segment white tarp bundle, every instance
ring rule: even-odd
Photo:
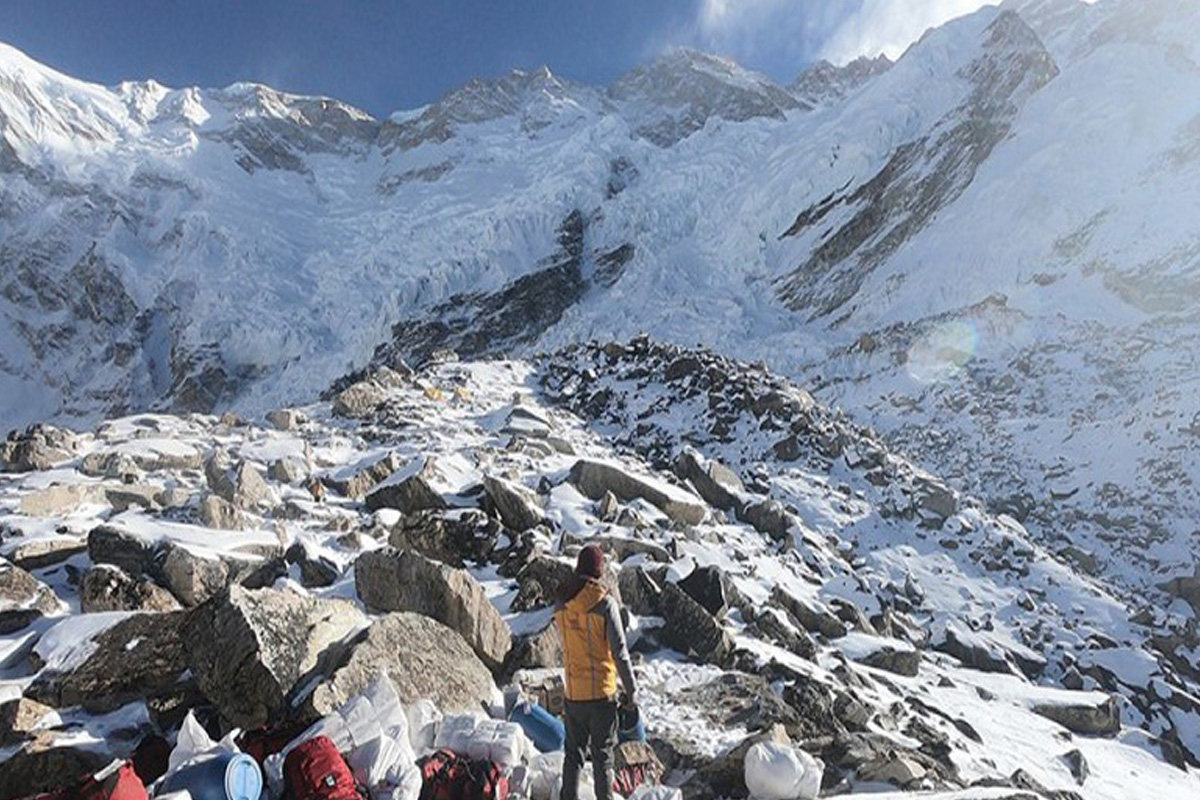
[[[746,755],[744,764],[745,782],[753,800],[815,800],[820,789],[823,767],[821,762],[807,753],[791,746],[772,742],[761,742],[752,746]]]

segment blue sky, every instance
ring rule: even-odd
[[[377,116],[431,102],[472,77],[498,75],[512,68],[546,65],[566,78],[593,84],[607,83],[634,66],[677,44],[727,55],[782,82],[790,81],[803,66],[823,56],[842,61],[860,53],[888,52],[894,56],[928,26],[983,5],[985,0],[438,0],[381,2],[368,0],[5,0],[0,3],[0,40],[59,70],[79,78],[107,84],[152,77],[169,86],[221,87],[238,80],[260,81],[294,93],[329,95],[361,107]]]

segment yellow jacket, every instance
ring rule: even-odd
[[[604,586],[589,578],[580,591],[556,611],[555,616],[563,641],[565,669],[565,698],[572,701],[616,700],[619,674],[627,692],[634,690],[631,665],[616,604]]]

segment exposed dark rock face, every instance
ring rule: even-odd
[[[881,170],[858,187],[844,186],[800,213],[782,237],[811,236],[815,245],[807,259],[779,283],[779,296],[792,310],[807,312],[813,319],[838,313],[855,295],[872,272],[929,223],[937,212],[956,200],[973,180],[978,168],[1009,133],[1016,115],[1026,99],[1058,75],[1058,68],[1032,29],[1013,11],[1005,11],[989,26],[983,54],[959,72],[974,88],[966,100],[938,123],[927,137],[899,146]]]
[[[426,362],[437,351],[449,348],[465,358],[500,354],[531,344],[546,330],[559,321],[565,311],[585,296],[589,286],[583,271],[585,254],[584,243],[587,224],[582,213],[576,210],[565,219],[559,230],[557,251],[537,270],[515,280],[497,292],[457,295],[434,307],[423,317],[397,323],[392,329],[392,341],[376,350],[372,363],[386,364],[401,362],[417,365]]]

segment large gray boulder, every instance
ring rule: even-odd
[[[746,504],[738,509],[737,518],[741,521],[751,525],[754,529],[776,541],[786,540],[797,521],[793,515],[778,501],[770,499],[763,499],[756,502]]]
[[[781,587],[776,585],[769,599],[769,603],[787,612],[801,628],[811,633],[818,633],[829,639],[839,639],[848,633],[846,624],[831,612],[820,606],[792,594]]]
[[[1112,736],[1120,731],[1120,711],[1115,697],[1111,696],[1100,702],[1055,702],[1037,703],[1032,706],[1032,711],[1063,726],[1074,733],[1085,735]]]
[[[191,607],[199,605],[222,591],[230,582],[231,578],[229,565],[222,558],[199,555],[181,546],[169,546],[156,570],[161,581],[184,606]]]
[[[461,568],[468,561],[480,562],[488,559],[502,532],[500,524],[477,509],[457,509],[449,511],[423,511],[406,515],[392,528],[388,538],[389,544],[398,549],[412,549],[429,558]]]
[[[384,388],[369,380],[364,380],[350,386],[338,394],[334,399],[332,405],[333,414],[341,417],[362,419],[371,415],[379,405],[383,403],[387,395]]]
[[[79,436],[71,431],[42,424],[38,424],[27,428],[23,433],[11,432],[6,441],[0,444],[0,465],[5,471],[18,472],[47,470],[71,460],[75,455],[79,447]]]
[[[478,582],[467,572],[429,559],[413,551],[388,547],[361,555],[355,563],[356,586],[358,595],[370,610],[384,612],[415,612],[434,618],[459,633],[488,667],[494,670],[502,665],[512,645],[511,631]]]
[[[691,448],[686,448],[676,460],[675,473],[682,479],[690,482],[703,499],[713,506],[723,510],[734,510],[743,504],[742,495],[745,490],[742,481],[731,469],[716,461],[706,459]]]
[[[608,491],[620,500],[627,501],[640,498],[654,505],[675,522],[694,525],[701,523],[708,514],[708,507],[702,500],[684,489],[646,477],[634,475],[615,463],[585,459],[581,459],[574,464],[569,473],[569,480],[577,489],[592,500],[601,500]]]
[[[231,502],[216,494],[207,494],[201,499],[198,509],[198,516],[200,521],[204,526],[218,530],[241,530],[246,527],[246,519],[242,512]]]
[[[23,610],[35,610],[45,614],[54,614],[62,609],[63,605],[53,590],[28,572],[4,560],[0,560],[0,613]]]
[[[156,550],[154,543],[133,534],[108,525],[100,525],[90,531],[87,540],[89,558],[93,564],[110,564],[118,567],[128,574],[136,577],[150,573],[153,568]]]
[[[52,739],[30,742],[0,761],[0,800],[15,800],[62,788],[64,784],[80,779],[101,769],[112,760],[112,754],[102,749],[98,751],[59,744]]]
[[[43,668],[26,692],[27,696],[56,708],[80,705],[93,712],[107,712],[133,701],[152,697],[173,687],[187,668],[180,633],[186,616],[185,612],[134,614],[105,629],[94,638],[94,647],[83,661],[64,670],[51,665]]]
[[[272,504],[275,498],[273,491],[257,467],[245,460],[239,460],[235,465],[224,451],[216,450],[207,459],[204,466],[206,480],[211,492],[239,509],[250,510]]]
[[[85,613],[116,611],[148,611],[161,612],[177,610],[181,607],[171,593],[146,578],[135,578],[117,567],[109,564],[95,564],[83,573],[79,586],[81,610]]]
[[[21,514],[34,517],[45,518],[69,515],[85,503],[99,504],[105,502],[103,491],[97,486],[81,484],[56,484],[28,493],[21,497],[18,508]]]
[[[669,647],[708,663],[723,666],[727,664],[734,648],[732,637],[716,619],[691,597],[674,583],[664,582],[658,606],[666,623],[658,632],[658,638]]]
[[[49,714],[54,712],[53,708],[26,697],[20,697],[0,703],[0,746],[7,747],[33,738],[38,724]]]
[[[431,617],[412,613],[391,613],[375,621],[354,640],[345,659],[321,682],[304,702],[305,707],[318,715],[326,715],[366,689],[381,672],[386,671],[396,687],[401,700],[407,704],[421,698],[431,698],[443,712],[479,711],[482,704],[491,702],[496,690],[491,674],[460,635]]]
[[[341,472],[321,476],[322,481],[330,488],[346,497],[356,499],[364,496],[373,488],[403,467],[406,461],[397,453],[390,452],[375,460],[364,463],[360,462],[356,468],[347,468]]]
[[[506,527],[518,533],[531,529],[543,523],[545,518],[533,492],[519,485],[491,475],[485,475],[483,481],[485,491],[492,506]]]
[[[190,612],[181,633],[187,662],[202,691],[230,724],[249,728],[285,717],[289,710],[287,699],[301,682],[341,654],[347,640],[366,625],[366,618],[350,603],[338,600],[316,600],[292,592],[271,589],[249,590],[233,586]]]
[[[436,474],[436,468],[433,460],[426,458],[417,463],[413,463],[372,490],[365,498],[366,507],[373,512],[385,507],[397,510],[404,514],[412,514],[426,510],[443,510],[449,507],[446,501],[431,483]]]

